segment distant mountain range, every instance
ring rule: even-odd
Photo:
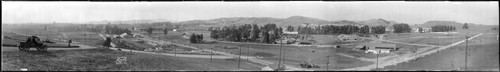
[[[85,24],[109,24],[107,23],[114,24],[134,24],[149,23],[164,22],[177,22],[173,20],[161,19],[153,19],[149,20],[145,19],[146,20],[129,20],[119,21],[121,20],[115,21],[109,21],[107,20],[99,21],[85,22]]]
[[[315,24],[319,25],[326,24],[337,24],[348,25],[346,24],[355,25],[361,25],[376,26],[380,25],[385,26],[389,26],[393,24],[394,24],[398,23],[394,21],[388,21],[380,18],[378,19],[374,19],[363,21],[355,21],[343,20],[331,21],[314,18],[301,16],[290,16],[292,17],[285,18],[281,18],[261,17],[235,17],[225,18],[221,18],[206,20],[195,20],[178,22],[175,24],[195,25],[210,25],[221,26],[234,25],[251,24],[264,25],[269,23],[273,23],[278,25],[279,26],[286,26],[290,25],[292,26],[296,26],[304,24]]]
[[[140,24],[145,23],[166,22],[171,22],[174,24],[181,24],[187,26],[197,26],[201,25],[206,26],[222,26],[235,25],[252,24],[256,24],[260,26],[271,23],[277,24],[279,26],[286,26],[290,25],[292,26],[296,26],[308,23],[309,24],[315,24],[319,25],[326,24],[338,24],[347,25],[345,24],[358,25],[379,26],[379,25],[383,26],[390,27],[394,24],[398,24],[399,22],[388,20],[382,19],[382,18],[359,21],[339,20],[334,20],[330,21],[321,19],[314,18],[301,16],[290,16],[292,17],[284,18],[260,17],[230,17],[220,18],[205,20],[198,20],[180,21],[176,21],[164,19],[146,20],[138,20],[116,21],[103,21],[89,22],[87,23],[98,24],[105,24],[109,23],[114,24]],[[422,24],[410,24],[410,25],[418,27],[428,27],[436,25],[452,25],[458,27],[460,27],[464,24],[452,21],[429,21]],[[469,23],[472,25],[477,25],[475,24]]]
[[[331,24],[332,22],[325,20],[307,17],[299,16],[291,16],[293,17],[284,18],[280,18],[262,17],[235,17],[225,18],[221,18],[206,20],[195,20],[178,22],[175,24],[194,24],[213,25],[222,26],[233,25],[252,24],[263,25],[271,23],[277,24],[279,26],[286,26],[290,25],[295,26],[307,23],[314,24]]]

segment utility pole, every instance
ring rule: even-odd
[[[213,54],[214,50],[213,52],[214,49],[212,47],[212,52],[210,53],[211,57],[210,58],[210,62],[212,62],[212,58]]]
[[[468,33],[466,33],[466,42],[465,55],[465,69],[463,70],[467,70],[467,64],[468,50],[468,37],[469,39],[468,35],[467,37]]]
[[[238,63],[238,69],[240,69],[241,56],[241,48],[238,49],[240,49],[239,52],[240,50],[238,60],[239,60]]]
[[[282,42],[281,44],[282,40],[280,38],[280,54],[279,59],[280,57],[279,61],[277,70],[278,68],[278,71],[281,67],[280,68],[281,64],[282,52]]]
[[[378,71],[378,61],[379,55],[381,50],[378,50],[377,57],[376,62],[377,60],[376,65],[376,71]]]
[[[329,58],[330,56],[328,54],[327,59],[327,68],[326,66],[327,70],[326,68],[327,72],[329,69]]]
[[[177,52],[177,47],[174,47],[174,57],[176,57],[176,52],[177,54],[176,50]]]
[[[248,61],[248,58],[250,55],[249,51],[250,49],[251,48],[247,47],[247,58],[246,58]]]

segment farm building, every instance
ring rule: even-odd
[[[425,32],[430,32],[431,29],[429,28],[424,28],[423,26],[422,30],[425,34]],[[412,32],[414,32],[418,33],[419,32],[419,28],[412,28]]]
[[[369,43],[365,44],[361,44],[355,47],[361,49],[361,50],[365,50],[366,53],[371,53],[378,54],[379,52],[382,53],[390,53],[390,51],[397,50],[399,49],[397,47],[396,49],[396,44],[389,44],[373,43]]]
[[[342,35],[338,35],[338,39],[342,41],[354,41],[361,40],[361,38],[355,35],[350,35],[340,34]]]

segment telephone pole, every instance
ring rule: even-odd
[[[378,61],[379,55],[381,50],[378,50],[377,57],[376,62],[377,60],[376,65],[376,71],[378,71]]]
[[[214,50],[212,47],[212,52],[210,52],[211,57],[210,58],[210,62],[212,62],[212,58]]]
[[[279,61],[277,70],[278,68],[278,71],[281,67],[281,63],[282,53],[282,43],[281,45],[282,40],[280,40],[280,54],[279,59],[280,57]]]
[[[326,68],[327,72],[329,69],[329,58],[330,56],[328,54],[327,59],[327,68],[326,66],[327,70]]]
[[[174,57],[176,57],[177,49],[177,47],[174,47]]]
[[[247,47],[247,58],[246,58],[248,61],[248,58],[250,55],[249,51],[250,49],[251,48]]]
[[[240,53],[239,51],[238,64],[238,69],[240,69],[241,56],[241,48],[239,48],[240,50],[239,49]]]
[[[465,52],[465,66],[464,70],[467,70],[467,64],[468,50],[468,38],[470,37],[467,36],[468,34],[467,32],[466,36],[466,41],[465,45],[466,43]]]

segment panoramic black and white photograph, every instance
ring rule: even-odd
[[[500,71],[499,60],[499,8],[498,1],[469,1],[465,2],[435,1],[431,2],[421,1],[416,2],[398,1],[333,1],[329,2],[319,1],[281,1],[275,2],[267,1],[231,2],[219,1],[197,2],[193,1],[183,2],[87,2],[73,1],[69,2],[51,1],[2,1],[1,52],[1,71],[496,71]]]

